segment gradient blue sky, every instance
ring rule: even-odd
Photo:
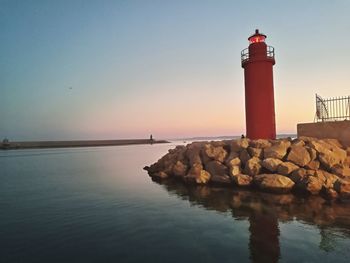
[[[256,28],[268,35],[267,43],[276,48],[275,83],[277,133],[294,133],[298,122],[313,121],[315,92],[325,97],[350,95],[350,35],[350,1],[345,0],[271,1],[150,1],[146,0],[134,1],[32,1],[0,0],[0,138],[7,137],[12,140],[135,138],[148,137],[151,132],[157,138],[168,138],[192,136],[237,135],[245,132],[243,71],[240,65],[240,51],[248,46],[247,38]]]

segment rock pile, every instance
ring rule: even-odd
[[[297,139],[262,140],[264,139],[254,140],[245,139],[207,142],[194,142],[185,146],[177,146],[149,167],[145,167],[151,177],[158,179],[163,179],[171,177],[180,179],[187,183],[202,184],[217,184],[240,187],[250,187],[274,193],[302,192],[314,195],[319,194],[330,199],[350,199],[350,147],[346,149],[335,139],[318,139],[307,137],[301,137]]]

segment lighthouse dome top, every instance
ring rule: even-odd
[[[258,32],[260,31],[257,28],[255,31],[255,34],[251,35],[248,39],[250,44],[254,43],[265,42],[265,40],[267,36]]]

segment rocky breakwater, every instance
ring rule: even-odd
[[[244,139],[206,142],[194,142],[185,146],[177,146],[152,165],[144,168],[154,180],[162,180],[174,178],[190,184],[208,184],[225,185],[231,187],[242,187],[275,193],[306,193],[312,195],[320,195],[328,199],[350,200],[350,147],[346,149],[335,139],[318,139],[306,137],[301,137],[297,139],[259,140]]]

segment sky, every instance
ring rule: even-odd
[[[296,133],[296,123],[313,122],[315,114],[315,93],[325,98],[350,95],[350,18],[350,0],[269,1],[181,0],[176,1],[138,0],[117,1],[39,0],[0,0],[0,138],[6,137],[12,140],[49,140],[146,138],[151,134],[157,139],[202,136],[240,135],[245,133],[244,78],[240,60],[240,51],[248,46],[247,39],[257,28],[267,36],[266,42],[275,48],[274,84],[277,133]]]

